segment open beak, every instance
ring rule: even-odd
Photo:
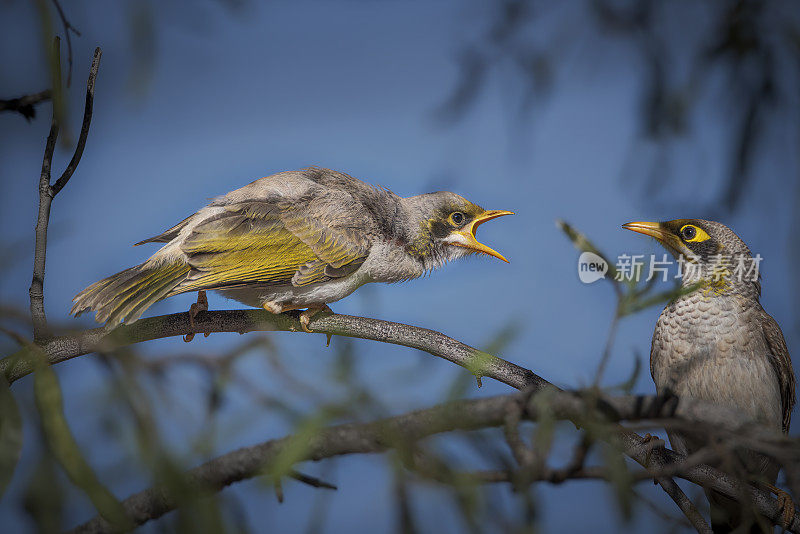
[[[510,211],[500,210],[487,210],[477,217],[468,225],[461,230],[452,232],[451,237],[450,244],[466,248],[495,257],[507,263],[509,262],[503,255],[489,247],[477,241],[475,234],[477,227],[487,221],[506,215],[513,215],[514,213]]]

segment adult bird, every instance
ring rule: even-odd
[[[484,209],[451,192],[439,192],[403,198],[385,189],[372,186],[343,173],[323,168],[310,168],[299,171],[283,172],[260,179],[220,197],[165,232],[135,244],[164,243],[162,247],[145,262],[97,282],[76,295],[71,313],[76,315],[89,310],[96,312],[96,320],[113,326],[121,322],[134,323],[153,303],[180,293],[198,291],[198,301],[189,312],[191,320],[200,309],[207,309],[204,290],[216,290],[225,296],[276,314],[295,309],[307,309],[301,315],[302,328],[307,331],[310,317],[369,282],[396,282],[417,278],[451,260],[473,253],[487,254],[508,262],[501,254],[476,240],[475,231],[481,223],[513,212]]]
[[[792,409],[795,403],[795,379],[789,354],[780,327],[759,303],[761,287],[757,262],[744,242],[728,227],[718,222],[696,219],[681,219],[665,222],[633,222],[625,224],[623,228],[654,237],[675,257],[681,259],[683,293],[666,305],[656,324],[651,347],[651,373],[659,395],[673,393],[679,397],[694,397],[734,408],[747,418],[777,431],[788,433]],[[793,514],[794,509],[787,495],[774,487],[780,465],[768,457],[750,451],[736,457],[746,477],[762,481],[783,499],[785,515]],[[743,506],[715,492],[709,491],[712,524],[714,532],[727,532],[744,526],[748,518]],[[696,434],[668,432],[671,444],[678,453],[689,454],[707,445],[702,430]],[[749,514],[751,530],[761,532],[753,514]]]

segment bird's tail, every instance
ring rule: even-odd
[[[74,304],[70,313],[77,316],[86,311],[96,311],[96,322],[106,322],[110,327],[124,321],[129,324],[137,320],[145,310],[153,304],[169,295],[186,277],[191,267],[182,262],[166,263],[158,264],[146,263],[127,269],[93,284],[82,291],[73,298]]]

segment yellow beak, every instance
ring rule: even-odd
[[[477,227],[487,221],[506,215],[513,215],[514,213],[510,211],[500,210],[487,210],[478,216],[469,224],[461,230],[452,232],[451,237],[450,244],[466,248],[495,257],[509,264],[507,259],[498,252],[476,240],[475,233]]]
[[[660,241],[666,240],[671,235],[662,229],[660,223],[654,222],[630,222],[622,225],[622,228],[653,237]]]
[[[685,247],[677,236],[663,227],[661,223],[655,222],[631,222],[622,225],[622,228],[653,237],[669,250],[677,254],[685,253],[690,254],[691,252]]]

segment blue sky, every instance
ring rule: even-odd
[[[403,284],[367,287],[333,306],[333,310],[430,327],[475,346],[484,346],[506,323],[517,322],[522,332],[501,355],[564,387],[579,387],[592,381],[612,316],[615,298],[609,284],[582,285],[577,278],[576,252],[553,223],[560,218],[574,224],[610,254],[662,252],[654,242],[620,229],[623,222],[705,216],[693,210],[719,193],[724,165],[719,137],[729,127],[725,115],[706,103],[690,139],[673,143],[673,174],[660,193],[671,207],[642,198],[640,174],[657,149],[638,137],[637,102],[642,67],[634,51],[591,32],[570,32],[555,24],[544,33],[567,34],[553,50],[557,65],[552,93],[521,119],[516,105],[519,85],[509,64],[499,64],[465,117],[451,126],[435,121],[434,113],[458,83],[458,51],[485,30],[487,13],[478,3],[378,1],[252,3],[233,11],[214,2],[198,3],[189,13],[181,2],[164,2],[155,16],[155,58],[149,83],[139,88],[130,78],[139,42],[131,42],[128,4],[77,2],[64,5],[82,37],[73,37],[75,63],[70,103],[73,132],[80,116],[86,74],[94,45],[103,47],[91,133],[81,165],[53,206],[45,302],[50,320],[72,328],[93,326],[89,317],[68,318],[71,296],[92,282],[141,261],[154,250],[130,245],[168,228],[216,196],[274,172],[317,164],[341,170],[404,195],[450,189],[487,208],[512,210],[518,214],[481,226],[481,239],[511,260],[509,265],[487,258],[470,258],[423,279]],[[792,213],[795,184],[797,132],[781,122],[769,127],[745,204],[725,220],[764,260],[763,304],[782,326],[791,352],[798,339],[788,249],[793,246]],[[27,308],[38,178],[50,109],[45,104],[31,123],[8,113],[0,115],[0,222],[10,264],[0,284],[0,299]],[[359,376],[368,381],[393,414],[438,402],[460,369],[406,349],[357,341]],[[103,433],[107,376],[94,356],[58,365],[69,421],[96,468],[130,469],[125,451]],[[393,525],[395,510],[382,458],[339,458],[332,467],[340,489],[332,497],[327,532],[349,531],[355,526],[383,531]],[[599,484],[578,482],[537,488],[543,530],[633,531],[654,519],[644,508],[628,526],[619,524],[610,491]],[[25,2],[7,2],[0,23],[0,97],[36,92],[47,86],[35,11]],[[290,484],[282,506],[252,480],[225,491],[243,498],[245,519],[256,530],[270,526],[281,532],[302,531],[317,491]],[[200,460],[188,444],[207,423],[197,405],[203,394],[203,376],[180,368],[170,375],[180,407],[166,406],[163,422],[170,445],[191,464]],[[216,446],[217,454],[290,432],[281,418],[233,393],[220,414],[228,431]],[[636,353],[646,358],[658,307],[623,320],[604,382],[612,385],[629,377]],[[328,392],[330,355],[320,336],[274,334],[285,361]],[[148,343],[140,350],[155,355],[191,351],[213,354],[240,341],[237,334],[197,338],[188,348],[177,338]],[[26,525],[18,503],[35,456],[27,449],[15,480],[0,506],[1,514],[16,526]],[[428,488],[414,497],[421,519],[438,520],[443,498]],[[134,473],[108,482],[119,497],[142,488],[146,481]],[[154,306],[149,314],[186,311],[194,296],[184,294]],[[70,525],[86,518],[91,508],[83,498],[74,498],[67,515]],[[264,366],[252,356],[240,364],[251,377],[263,378]],[[671,508],[658,489],[642,484],[641,491],[667,509]],[[424,360],[425,375],[409,380],[395,379]],[[654,392],[649,374],[642,372],[635,391]],[[487,382],[478,395],[509,392],[507,387]],[[20,399],[30,399],[28,378],[13,386]],[[580,26],[583,15],[577,9],[558,19]],[[211,308],[236,308],[237,304],[212,295]],[[460,523],[445,516],[441,529],[456,532]],[[72,152],[61,149],[55,169],[62,169]],[[263,381],[280,391],[281,381],[264,373]],[[32,442],[37,430],[28,424],[25,438]]]

